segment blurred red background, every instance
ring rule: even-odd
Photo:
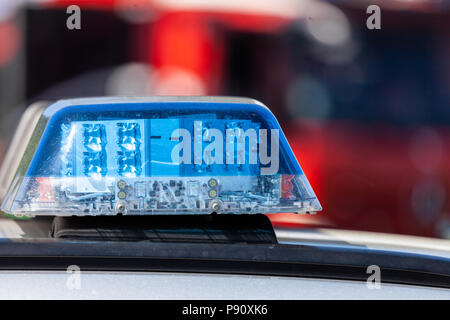
[[[53,0],[41,2],[29,2],[0,6],[0,101],[2,126],[0,148],[4,152],[18,118],[26,105],[36,100],[98,95],[231,95],[254,97],[269,106],[278,118],[294,151],[323,206],[323,212],[313,216],[281,214],[269,216],[274,224],[292,227],[308,225],[443,237],[450,237],[449,168],[450,126],[450,43],[449,8],[439,1],[375,1],[382,9],[382,30],[367,30],[366,25],[368,1],[231,1]],[[82,10],[82,30],[68,30],[65,26],[67,6],[77,4]]]

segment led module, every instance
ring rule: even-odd
[[[17,215],[95,215],[201,214],[212,213],[242,214],[290,212],[297,213],[313,213],[321,210],[320,204],[293,153],[274,115],[261,103],[252,99],[217,97],[173,97],[125,98],[89,98],[58,101],[44,109],[30,139],[2,205],[3,211]]]

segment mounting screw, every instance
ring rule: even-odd
[[[213,211],[214,212],[219,213],[221,211],[222,207],[222,202],[219,200],[215,200],[210,203],[210,207]]]
[[[125,203],[121,202],[117,202],[115,206],[115,210],[117,214],[121,213],[125,213],[126,211],[126,207]]]

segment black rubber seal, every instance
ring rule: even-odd
[[[136,241],[145,240],[161,242],[220,243],[277,243],[277,239],[270,220],[264,215],[228,215],[210,214],[208,215],[172,215],[138,216],[118,216],[58,217],[54,218],[50,235],[53,238],[89,240],[122,241]]]

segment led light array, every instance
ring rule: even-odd
[[[83,172],[87,176],[95,178],[98,178],[106,175],[107,171],[107,157],[105,148],[106,142],[107,144],[106,137],[105,126],[101,124],[96,124],[92,125],[88,124],[83,124],[84,132],[84,139],[83,144],[85,148],[86,152],[83,152],[84,158],[83,162],[84,168]]]
[[[142,171],[142,166],[140,148],[140,140],[141,140],[139,124],[135,123],[117,123],[118,130],[117,132],[120,151],[117,152],[118,156],[117,160],[118,164],[118,175],[126,177],[136,177],[141,175]]]
[[[297,161],[273,114],[259,103],[248,99],[239,100],[226,98],[167,98],[157,99],[107,98],[71,100],[57,102],[44,111],[21,161],[2,206],[4,212],[30,215],[103,215],[126,214],[132,215],[165,214],[204,214],[208,213],[245,214],[288,212],[309,213],[321,210],[320,204]]]

